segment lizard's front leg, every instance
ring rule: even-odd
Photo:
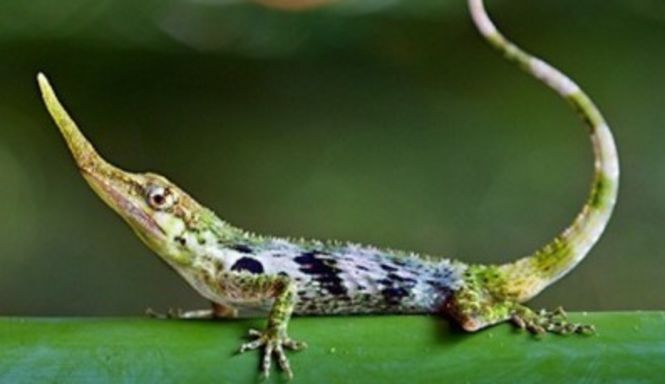
[[[294,283],[289,277],[278,275],[255,275],[247,273],[237,273],[223,272],[220,277],[220,286],[225,296],[234,301],[242,301],[253,302],[265,300],[274,300],[268,316],[267,327],[263,330],[250,330],[248,334],[256,339],[241,346],[239,352],[243,353],[250,350],[263,348],[263,355],[261,370],[264,377],[268,378],[273,354],[275,354],[280,368],[292,379],[293,374],[284,349],[300,350],[306,347],[305,343],[292,340],[287,333],[287,326],[296,302],[296,288]]]

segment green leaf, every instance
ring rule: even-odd
[[[532,336],[503,325],[474,334],[468,334],[454,328],[445,320],[429,316],[297,318],[292,321],[290,333],[293,338],[307,341],[310,346],[306,351],[288,354],[296,375],[295,382],[337,383],[356,382],[402,383],[425,382],[457,383],[538,382],[658,382],[665,376],[665,312],[641,313],[617,313],[573,314],[573,320],[597,325],[598,334],[594,336]],[[223,321],[190,321],[138,319],[4,318],[0,320],[0,383],[53,382],[79,383],[160,382],[195,383],[258,382],[259,353],[253,351],[239,356],[235,353],[249,327],[262,327],[263,319]],[[285,377],[274,369],[270,382],[285,381]]]

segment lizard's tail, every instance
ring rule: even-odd
[[[617,199],[619,180],[619,166],[616,146],[609,128],[600,112],[588,96],[567,76],[540,59],[531,55],[512,43],[499,32],[487,14],[482,0],[467,0],[475,25],[486,40],[508,60],[516,64],[526,72],[546,84],[572,105],[589,129],[595,160],[594,175],[590,194],[586,203],[572,224],[551,242],[529,256],[499,267],[504,275],[506,283],[506,294],[518,302],[528,301],[546,287],[562,277],[577,265],[586,255],[601,236],[609,220]]]

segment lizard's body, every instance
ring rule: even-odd
[[[234,230],[237,235],[224,239],[217,234],[230,232],[226,223],[216,220],[211,229],[200,233],[184,231],[174,235],[178,240],[178,248],[183,248],[196,257],[190,267],[178,269],[182,276],[205,297],[213,302],[241,310],[270,310],[270,302],[248,302],[243,296],[239,299],[232,298],[215,284],[209,285],[201,282],[212,280],[221,273],[236,273],[243,272],[253,275],[285,275],[295,282],[297,299],[294,308],[294,313],[303,315],[322,314],[413,313],[432,313],[440,311],[446,298],[462,285],[462,277],[466,267],[463,263],[445,260],[429,261],[414,254],[347,243],[325,242],[262,237]]]
[[[287,325],[292,314],[442,313],[470,332],[508,320],[533,332],[584,333],[592,331],[592,327],[569,323],[562,311],[536,313],[522,304],[567,273],[579,263],[599,238],[608,222],[616,200],[619,169],[615,145],[608,127],[599,111],[574,82],[554,68],[516,47],[498,32],[486,14],[481,0],[468,0],[473,18],[481,34],[508,59],[552,88],[578,111],[589,128],[595,155],[595,173],[590,197],[573,224],[548,244],[532,255],[504,265],[468,265],[462,262],[423,257],[410,253],[342,243],[283,239],[255,235],[232,226],[198,203],[178,187],[161,176],[149,173],[129,173],[112,166],[98,155],[59,102],[45,77],[40,74],[39,82],[46,105],[65,138],[84,177],[101,198],[126,220],[140,238],[182,276],[203,296],[213,303],[213,310],[183,313],[182,317],[212,316],[219,317],[233,316],[246,309],[268,311],[268,325],[264,331],[250,331],[257,339],[243,345],[241,351],[264,347],[263,371],[266,375],[274,352],[280,367],[292,375],[283,348],[300,349],[305,345],[288,338]]]

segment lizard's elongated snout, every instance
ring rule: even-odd
[[[66,141],[77,164],[82,170],[89,169],[96,167],[111,166],[102,159],[91,144],[81,132],[76,124],[59,101],[47,78],[43,73],[39,73],[37,78],[41,93],[47,108]]]
[[[49,112],[58,127],[68,146],[83,176],[90,186],[103,201],[129,222],[132,227],[147,240],[153,241],[162,238],[164,232],[154,220],[147,207],[142,191],[145,176],[126,172],[106,162],[97,152],[92,145],[80,131],[78,127],[58,99],[45,74],[39,73],[37,79],[44,101]]]

